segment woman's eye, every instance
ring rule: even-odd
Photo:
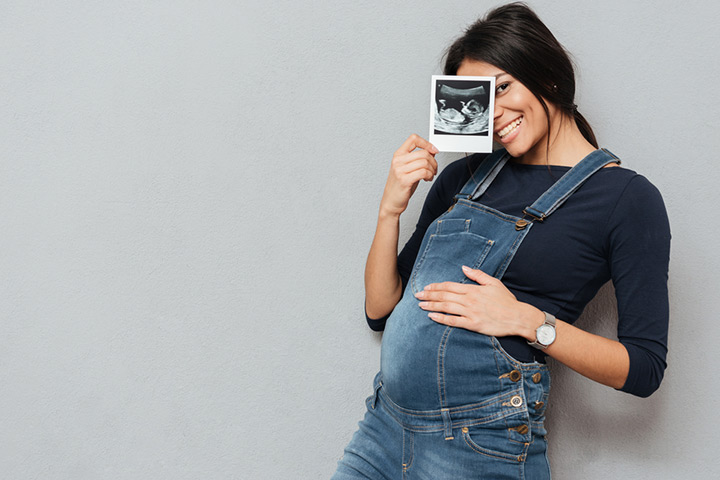
[[[496,93],[500,93],[507,89],[509,85],[509,83],[501,83],[503,84],[499,84],[496,88]]]

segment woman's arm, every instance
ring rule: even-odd
[[[429,317],[439,323],[470,330],[488,335],[499,336],[519,335],[530,341],[536,341],[536,328],[544,323],[545,314],[532,305],[518,301],[501,281],[481,271],[463,267],[464,274],[478,284],[463,284],[452,282],[431,284],[416,295],[420,301],[420,307],[430,312]],[[619,342],[586,332],[558,319],[556,326],[556,339],[544,352],[586,377],[614,388],[621,388],[625,383],[629,369],[629,358],[626,348]]]
[[[415,191],[420,180],[431,181],[437,173],[438,166],[434,156],[438,151],[433,145],[413,133],[394,154],[380,206],[376,231],[366,263],[365,276],[366,299],[365,304],[366,314],[371,318],[380,318],[391,312],[402,295],[402,283],[397,270],[397,256],[400,216],[406,209],[410,198]]]
[[[557,336],[555,341],[544,352],[571,368],[582,375],[600,383],[620,390],[625,385],[630,367],[630,361],[627,349],[620,342],[587,332],[563,321],[557,320],[556,325]],[[542,324],[544,320],[544,314],[535,308],[542,319],[539,323],[535,322],[536,327]],[[530,341],[535,341],[535,330],[532,328],[532,337],[524,336]]]
[[[399,216],[381,211],[379,215],[375,234],[366,263],[365,272],[365,307],[366,315],[370,318],[381,318],[391,312],[402,296],[402,284],[400,276],[397,270],[397,252],[399,229]]]

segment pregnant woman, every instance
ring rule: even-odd
[[[550,479],[544,418],[551,382],[545,360],[548,355],[590,379],[637,396],[648,396],[659,387],[666,366],[668,314],[667,281],[670,235],[666,212],[660,193],[647,179],[627,168],[608,150],[599,148],[595,136],[574,103],[575,81],[572,65],[564,49],[534,13],[522,3],[498,7],[468,29],[448,50],[444,74],[496,77],[494,140],[503,147],[489,155],[477,154],[449,164],[437,178],[428,195],[414,234],[397,257],[399,219],[420,180],[431,181],[437,173],[436,147],[414,134],[395,152],[381,202],[377,228],[366,266],[366,312],[371,329],[383,331],[381,367],[364,417],[340,461],[333,479]],[[615,287],[619,317],[617,341],[588,333],[572,325],[600,287],[611,279]]]

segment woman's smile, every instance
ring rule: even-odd
[[[500,129],[495,132],[498,137],[499,141],[503,143],[509,143],[515,136],[518,132],[523,119],[522,115],[511,122],[507,125]]]

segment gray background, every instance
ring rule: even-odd
[[[379,361],[380,336],[365,328],[363,313],[363,270],[391,154],[412,131],[427,135],[430,74],[439,73],[442,51],[465,26],[496,3],[475,0],[443,2],[295,1],[256,2],[148,0],[119,2],[1,2],[0,9],[0,477],[12,479],[263,479],[328,478],[361,416]],[[556,364],[550,424],[551,460],[556,479],[657,478],[717,478],[718,383],[714,368],[718,358],[718,213],[718,57],[720,9],[715,1],[530,2],[576,59],[579,77],[578,104],[595,128],[600,141],[658,186],[666,201],[673,232],[670,291],[672,306],[670,366],[661,389],[646,401],[597,385]],[[613,334],[612,287],[605,288],[581,321],[587,329]],[[403,219],[401,241],[409,236],[428,186],[422,184]],[[439,154],[441,166],[458,157]]]

